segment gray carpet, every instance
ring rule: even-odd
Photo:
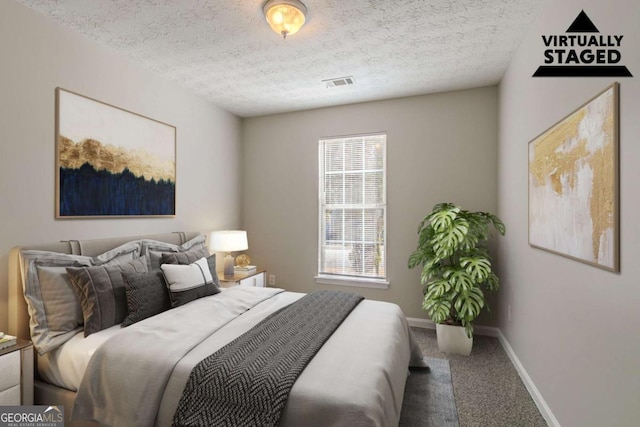
[[[429,369],[421,368],[412,368],[406,384],[403,403],[399,425],[401,427],[458,427],[458,415],[454,395],[449,362],[445,359],[425,357],[425,361]]]
[[[449,363],[460,427],[547,427],[546,422],[541,415],[523,383],[497,338],[485,336],[475,335],[473,349],[470,356],[465,356],[443,353],[438,350],[435,330],[412,328],[424,356],[447,359]]]

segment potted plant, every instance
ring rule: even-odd
[[[499,280],[492,270],[491,260],[486,245],[490,235],[491,227],[495,228],[501,235],[505,235],[505,226],[497,216],[486,212],[472,212],[464,210],[451,203],[441,203],[434,206],[431,212],[421,222],[418,229],[419,238],[417,248],[411,255],[408,262],[409,269],[422,265],[421,283],[424,287],[424,298],[422,306],[436,326],[440,351],[457,352],[468,355],[471,351],[474,321],[486,305],[484,291],[497,291],[499,284]]]

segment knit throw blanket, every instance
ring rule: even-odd
[[[296,302],[274,313],[259,323],[250,330],[200,362],[192,371],[173,419],[173,427],[197,426],[275,426],[278,422],[292,386],[307,364],[363,297],[349,293],[333,291],[318,291],[305,296]]]

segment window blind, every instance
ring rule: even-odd
[[[348,137],[320,139],[319,143],[320,175],[319,196],[320,200],[319,255],[319,273],[325,275],[349,276],[386,279],[386,133]]]

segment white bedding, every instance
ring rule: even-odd
[[[38,359],[37,366],[40,377],[48,383],[73,391],[77,391],[88,364],[91,357],[99,346],[112,337],[118,334],[122,329],[120,325],[116,325],[102,331],[92,334],[85,339],[83,330],[79,332],[68,341],[56,349],[49,352],[42,356],[38,355]]]
[[[192,307],[179,307],[124,329],[112,328],[95,340],[105,342],[118,335],[95,353],[81,382],[73,411],[74,419],[96,419],[105,425],[170,425],[182,391],[192,369],[198,362],[253,326],[270,313],[299,299],[303,294],[276,291],[270,288],[246,288],[234,287],[220,294],[189,303]],[[395,426],[398,422],[409,361],[421,362],[421,358],[402,312],[397,305],[375,301],[364,301],[357,306],[306,367],[293,387],[281,419],[280,426]],[[78,342],[56,354],[59,366],[67,353],[78,350],[83,355],[72,363],[71,375],[64,375],[67,383],[77,379],[77,373],[95,348]],[[255,306],[248,311],[243,305],[253,298]]]
[[[119,324],[106,329],[92,334],[88,337],[84,338],[84,331],[80,331],[68,341],[57,348],[43,355],[37,355],[38,360],[37,365],[39,375],[46,382],[73,391],[77,391],[85,372],[90,359],[100,345],[123,330]],[[223,293],[228,288],[222,288]]]

